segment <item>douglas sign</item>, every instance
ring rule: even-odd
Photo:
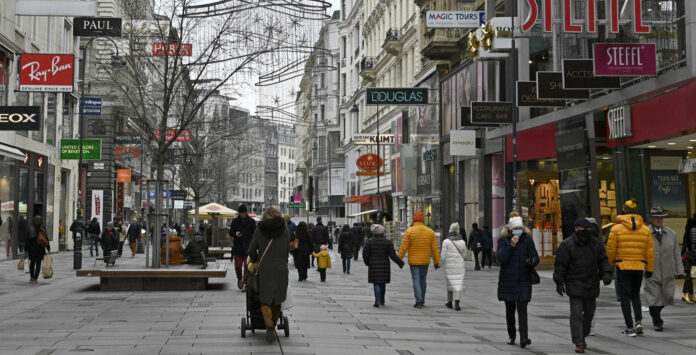
[[[428,105],[428,88],[367,88],[367,98],[366,105]]]
[[[21,54],[20,61],[20,74],[19,91],[26,92],[73,92],[74,65],[74,55],[70,54],[26,54]]]

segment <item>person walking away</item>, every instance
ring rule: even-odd
[[[295,231],[295,236],[298,240],[298,247],[292,253],[294,260],[295,267],[298,272],[298,281],[302,282],[308,279],[307,271],[310,266],[310,256],[314,249],[313,242],[308,232],[307,225],[305,222],[299,222]]]
[[[423,224],[424,219],[422,211],[415,211],[413,219],[413,224],[405,232],[398,255],[399,259],[403,260],[403,258],[408,252],[408,261],[410,268],[412,278],[414,295],[416,302],[413,307],[420,309],[424,306],[424,302],[427,284],[426,279],[431,257],[432,257],[435,269],[439,269],[440,258],[438,253],[437,240],[434,231]]]
[[[26,238],[26,252],[30,263],[29,267],[30,275],[30,284],[38,284],[38,278],[41,268],[42,261],[47,252],[50,252],[50,244],[48,241],[42,217],[38,215],[36,215],[29,226]],[[40,238],[39,234],[43,234],[44,235]],[[39,240],[43,238],[43,242]]]
[[[169,265],[179,265],[187,263],[184,257],[184,249],[182,244],[181,239],[175,229],[170,229],[168,235],[167,242],[169,246]],[[161,263],[164,264],[166,263],[166,246],[164,243],[161,247]]]
[[[268,207],[265,212],[255,231],[248,250],[249,254],[250,271],[254,272],[258,267],[258,298],[261,305],[261,309],[266,327],[266,340],[271,344],[276,338],[275,330],[282,303],[286,300],[288,284],[288,269],[287,264],[289,252],[289,236],[286,222],[278,210],[274,207]]]
[[[67,244],[65,238],[65,228],[62,219],[59,219],[58,229],[59,233],[59,252],[60,250],[60,245],[65,245]],[[2,225],[2,221],[0,217],[0,226]]]
[[[492,261],[493,239],[492,234],[489,226],[484,226],[483,231],[483,244],[482,259],[481,264],[482,268],[485,268],[486,262],[487,260],[489,269],[492,267]]]
[[[640,292],[643,276],[651,278],[654,268],[654,244],[650,229],[643,221],[642,217],[637,214],[637,204],[633,198],[625,202],[622,208],[623,215],[618,216],[614,225],[611,229],[606,248],[610,265],[618,266],[617,279],[621,308],[627,328],[621,333],[626,336],[633,337],[643,333]],[[630,309],[633,308],[635,319],[634,324]]]
[[[371,225],[373,225],[369,222],[366,222],[365,224],[364,222],[361,230],[362,238],[364,241],[370,240],[368,239],[372,237],[371,229]]]
[[[127,236],[132,255],[131,258],[135,257],[137,249],[137,242],[141,235],[141,230],[142,228],[138,222],[137,219],[133,218],[132,222],[128,228],[127,232]]]
[[[454,300],[454,309],[460,312],[460,297],[464,287],[465,267],[465,263],[464,256],[467,251],[466,245],[459,232],[460,226],[456,222],[451,224],[447,238],[442,244],[441,259],[441,266],[444,269],[447,289],[447,300],[446,307],[452,309]]]
[[[200,233],[196,232],[193,237],[191,241],[187,244],[184,250],[183,255],[186,260],[186,264],[197,265],[206,265],[205,256],[203,256],[208,254],[208,245],[204,237]],[[201,255],[202,252],[204,255]]]
[[[114,227],[113,222],[108,222],[104,230],[101,235],[100,239],[101,246],[103,251],[103,255],[106,263],[106,259],[110,254],[111,251],[118,249],[119,239],[116,231]]]
[[[397,256],[392,242],[384,237],[384,227],[378,224],[371,225],[371,233],[372,237],[367,241],[363,250],[363,260],[368,269],[368,282],[373,284],[375,299],[374,307],[384,306],[385,302],[386,284],[390,283],[391,270],[390,267],[390,259],[400,267],[398,268],[403,268],[404,262]],[[347,260],[350,261],[350,254]],[[343,227],[346,229],[347,225]]]
[[[612,278],[612,269],[609,265],[604,246],[595,236],[593,229],[595,224],[584,218],[580,218],[574,224],[574,233],[569,237],[563,240],[558,249],[555,261],[553,279],[556,284],[557,293],[561,296],[568,294],[570,305],[570,327],[572,342],[576,345],[575,353],[584,353],[587,347],[586,338],[590,335],[596,304],[596,300],[600,292],[599,283],[601,279],[605,285],[610,285]]]
[[[326,282],[326,270],[331,267],[331,260],[329,252],[327,250],[327,245],[320,245],[320,253],[312,252],[313,256],[317,259],[317,269],[320,274],[320,278],[321,282]]]
[[[327,245],[330,250],[333,250],[333,244],[329,236],[329,232],[327,227],[322,224],[322,220],[321,216],[316,218],[317,224],[313,228],[311,233],[315,249],[313,250],[312,257],[312,266],[314,266],[314,260],[315,258],[314,253],[320,253],[320,246]]]
[[[238,289],[244,290],[246,276],[248,272],[247,259],[247,253],[254,233],[256,228],[256,221],[248,215],[247,207],[243,204],[238,207],[238,215],[231,221],[229,228],[229,233],[233,239],[232,262],[234,263],[237,280]]]
[[[359,223],[354,223],[350,230],[352,238],[353,246],[353,260],[357,261],[358,259],[360,249],[363,244],[363,238],[362,231],[361,227]]]
[[[662,332],[663,328],[664,322],[661,316],[661,311],[665,306],[674,304],[674,294],[676,277],[680,275],[683,265],[681,258],[680,247],[676,232],[672,229],[663,225],[663,221],[667,214],[661,207],[653,207],[649,213],[650,227],[650,231],[652,235],[654,248],[654,269],[651,277],[646,277],[644,288],[645,299],[648,306],[654,327],[656,332]]]
[[[293,221],[292,223],[291,217],[289,214],[285,214],[284,217],[286,221],[289,235],[292,240],[295,233],[296,225]]]
[[[98,244],[99,246],[99,236],[101,233],[101,229],[98,221],[96,217],[93,217],[90,222],[87,228],[87,232],[89,235],[89,243],[90,257],[94,256],[93,251],[96,252],[96,256],[99,256]]]
[[[354,246],[351,233],[348,224],[345,224],[342,228],[338,238],[338,246],[342,261],[343,273],[350,274],[350,270],[351,260],[353,257],[353,250]]]
[[[472,223],[472,230],[469,237],[469,246],[473,251],[474,256],[475,260],[475,270],[480,270],[481,268],[479,262],[479,253],[483,252],[484,235],[482,231],[478,227],[478,223]]]
[[[520,338],[520,346],[524,348],[531,343],[528,332],[527,305],[531,301],[532,289],[530,274],[532,268],[536,266],[539,262],[538,254],[531,236],[531,231],[525,227],[521,217],[515,214],[501,232],[501,237],[498,242],[497,258],[501,266],[500,268],[497,295],[499,300],[505,302],[507,328],[509,339],[508,344],[514,345],[516,336],[515,319],[515,313],[517,310]]]
[[[696,303],[696,296],[694,295],[693,282],[691,275],[691,268],[696,266],[696,214],[694,214],[692,218],[687,223],[683,239],[682,254],[683,255],[684,269],[686,275],[682,291],[683,293],[682,300],[690,304]]]
[[[122,256],[123,248],[126,238],[126,234],[123,228],[123,226],[119,219],[115,219],[115,229],[118,235],[119,240],[118,247],[118,255],[119,259]]]

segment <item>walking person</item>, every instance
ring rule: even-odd
[[[617,277],[621,307],[626,326],[622,334],[626,336],[633,337],[643,333],[640,292],[643,276],[650,278],[654,269],[654,244],[650,229],[643,221],[642,217],[637,214],[637,203],[632,198],[624,204],[622,208],[623,215],[618,216],[614,225],[611,229],[606,248],[610,265],[618,266]],[[635,324],[632,317],[631,308],[635,318]]]
[[[662,309],[666,306],[674,304],[675,279],[680,274],[683,267],[681,256],[679,243],[676,232],[672,229],[663,225],[663,221],[667,214],[661,207],[653,207],[649,213],[650,227],[650,231],[652,235],[654,248],[654,270],[651,277],[646,277],[644,289],[645,299],[648,306],[654,327],[657,332],[663,332],[664,321],[661,316]]]
[[[282,303],[286,300],[289,281],[288,276],[289,235],[286,222],[278,209],[270,207],[264,211],[263,216],[256,229],[248,249],[250,269],[253,273],[258,267],[258,298],[261,305],[261,309],[266,327],[266,340],[271,344],[277,337],[275,331],[276,326],[281,310]]]
[[[384,227],[378,224],[371,225],[371,233],[372,237],[367,241],[363,250],[363,260],[368,269],[368,282],[373,284],[375,299],[374,307],[384,306],[385,302],[386,284],[390,283],[391,270],[390,267],[390,259],[394,262],[402,269],[405,263],[397,256],[392,242],[386,239],[384,233]],[[345,225],[344,230],[346,229],[347,225]]]
[[[553,279],[556,284],[557,293],[562,297],[565,293],[569,297],[570,309],[570,327],[572,342],[576,345],[575,353],[584,353],[587,346],[586,339],[590,334],[596,306],[596,299],[600,294],[599,281],[603,281],[604,285],[610,285],[612,278],[612,269],[609,265],[604,246],[595,236],[593,231],[594,223],[584,218],[580,218],[574,224],[574,233],[569,237],[563,240],[558,249],[555,261]]]
[[[142,232],[141,230],[142,228],[138,222],[136,218],[133,218],[132,222],[128,228],[127,232],[127,236],[132,255],[131,258],[135,257],[137,249],[137,242],[140,237]]]
[[[93,249],[95,253],[96,251],[96,256],[99,257],[99,248],[98,250],[99,242],[99,237],[101,233],[101,229],[98,221],[96,217],[93,217],[89,223],[87,228],[87,232],[89,235],[89,244],[90,256],[92,257],[94,256]]]
[[[320,253],[313,252],[312,254],[317,260],[317,270],[320,274],[320,282],[326,282],[326,272],[328,268],[331,268],[331,260],[330,255],[327,249],[327,245],[320,245]]]
[[[119,239],[118,248],[118,255],[119,259],[122,255],[123,249],[124,243],[125,245],[126,235],[124,229],[123,231],[123,226],[120,220],[115,218],[114,221],[114,228],[117,234]]]
[[[256,228],[256,221],[248,215],[247,207],[243,204],[238,207],[238,214],[231,222],[229,228],[229,235],[233,237],[232,260],[234,263],[238,289],[244,290],[246,276],[248,272],[247,259],[247,253]]]
[[[293,221],[292,223],[291,217],[289,214],[285,214],[284,217],[286,221],[287,226],[290,239],[293,239],[294,237],[296,227],[297,227],[295,223]]]
[[[361,227],[359,223],[354,223],[350,230],[352,238],[353,244],[353,260],[357,261],[358,259],[360,249],[363,244],[363,236]]]
[[[696,214],[694,214],[692,218],[687,223],[683,239],[682,253],[683,257],[684,269],[686,275],[682,291],[683,293],[682,300],[690,304],[696,303],[696,296],[694,295],[693,282],[691,275],[691,268],[696,266]]]
[[[367,223],[363,223],[361,231],[362,236],[362,240],[366,242],[370,238],[372,237],[371,227],[372,223],[370,222],[365,222]]]
[[[412,278],[415,301],[414,308],[423,309],[427,284],[426,279],[431,257],[432,257],[435,269],[439,269],[440,258],[438,253],[437,240],[433,230],[425,226],[423,213],[420,211],[415,211],[413,219],[413,224],[405,232],[398,255],[399,259],[403,260],[403,258],[408,252],[408,261],[410,268]]]
[[[38,284],[38,277],[41,270],[41,265],[44,257],[50,250],[50,244],[48,241],[42,217],[38,215],[36,215],[29,226],[26,238],[26,252],[30,263],[29,267],[30,275],[30,284]],[[39,234],[43,234],[41,238]]]
[[[338,246],[342,261],[343,273],[350,274],[350,270],[351,260],[353,257],[353,249],[354,247],[349,225],[345,224],[342,228],[338,238]]]
[[[483,231],[483,235],[484,237],[483,242],[483,246],[481,266],[483,268],[485,268],[486,262],[487,260],[489,269],[492,267],[492,261],[493,239],[492,234],[489,226],[484,226]]]
[[[483,250],[483,245],[485,237],[484,233],[479,229],[477,223],[472,223],[472,230],[469,236],[469,246],[473,251],[474,256],[475,260],[475,270],[479,270],[481,269],[479,261],[479,255]]]
[[[314,253],[319,253],[321,245],[327,245],[329,250],[333,250],[333,244],[330,238],[328,229],[322,222],[321,216],[316,218],[317,223],[314,227],[312,231],[312,237],[315,249],[313,250],[312,257],[312,266],[314,266],[314,260],[315,258]]]
[[[538,254],[531,236],[531,232],[524,225],[520,216],[515,213],[501,232],[496,255],[500,265],[498,288],[497,292],[499,301],[505,302],[507,328],[509,339],[508,344],[514,345],[516,337],[515,318],[515,311],[518,316],[520,339],[520,346],[524,348],[531,343],[528,332],[527,305],[531,301],[532,287],[530,273],[532,268],[536,266],[539,262]]]
[[[307,271],[310,266],[310,256],[314,248],[313,242],[310,237],[307,228],[308,228],[306,222],[299,222],[295,231],[295,238],[299,239],[297,248],[292,253],[294,260],[295,267],[298,272],[298,281],[302,282],[308,279]]]
[[[451,224],[447,238],[442,244],[441,261],[445,274],[447,293],[447,300],[446,307],[452,309],[454,300],[454,309],[460,312],[460,297],[463,290],[465,273],[465,263],[464,256],[467,251],[466,245],[459,232],[460,226],[456,222]]]
[[[100,243],[103,251],[104,261],[107,262],[107,257],[110,257],[110,252],[118,249],[119,242],[118,235],[114,227],[113,222],[108,222],[100,237]]]

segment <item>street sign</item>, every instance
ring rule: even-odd
[[[83,140],[82,159],[85,160],[101,160],[101,140],[95,139],[90,140]],[[61,159],[79,159],[80,157],[79,140],[75,139],[61,139]]]
[[[121,37],[122,22],[122,18],[98,17],[75,17],[73,21],[73,36],[94,37]]]
[[[172,199],[177,200],[186,200],[188,195],[187,191],[185,190],[170,190],[170,195]]]
[[[105,163],[103,162],[94,162],[93,165],[93,169],[96,170],[104,170],[105,168]]]
[[[84,97],[82,100],[82,110],[81,114],[84,116],[101,116],[102,112],[102,98],[88,97]]]
[[[565,59],[563,62],[563,87],[567,89],[604,89],[606,88],[617,89],[621,88],[621,84],[620,77],[616,76],[594,76],[594,67],[592,59]]]
[[[41,124],[41,106],[0,106],[0,131],[36,131],[40,130]]]
[[[306,208],[306,204],[302,203],[301,204],[297,204],[293,203],[294,204],[288,204],[287,207],[290,208]]]
[[[426,16],[426,26],[429,28],[476,28],[485,24],[485,12],[481,11],[427,11]]]
[[[133,145],[137,145],[141,144],[141,137],[134,132],[116,132],[114,135],[114,145],[127,145],[131,144]]]
[[[534,81],[517,81],[517,107],[566,107],[566,100],[539,99],[537,95],[537,83]]]
[[[353,143],[359,145],[377,145],[377,134],[353,134]],[[393,134],[379,134],[379,144],[388,144],[390,145],[395,144],[395,139]]]
[[[540,99],[564,99],[585,100],[589,99],[590,93],[589,89],[565,89],[563,86],[563,72],[542,72],[540,71],[535,74],[537,74],[537,97]]]
[[[428,88],[366,88],[366,105],[428,105]]]
[[[483,102],[475,101],[471,103],[471,120],[472,124],[508,124],[512,123],[512,114],[513,106],[511,102]]]

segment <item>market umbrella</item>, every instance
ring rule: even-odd
[[[237,211],[216,203],[210,203],[203,206],[199,207],[199,219],[204,220],[211,220],[214,218],[231,218],[235,217],[238,213]],[[195,209],[187,211],[190,218],[195,218]]]

